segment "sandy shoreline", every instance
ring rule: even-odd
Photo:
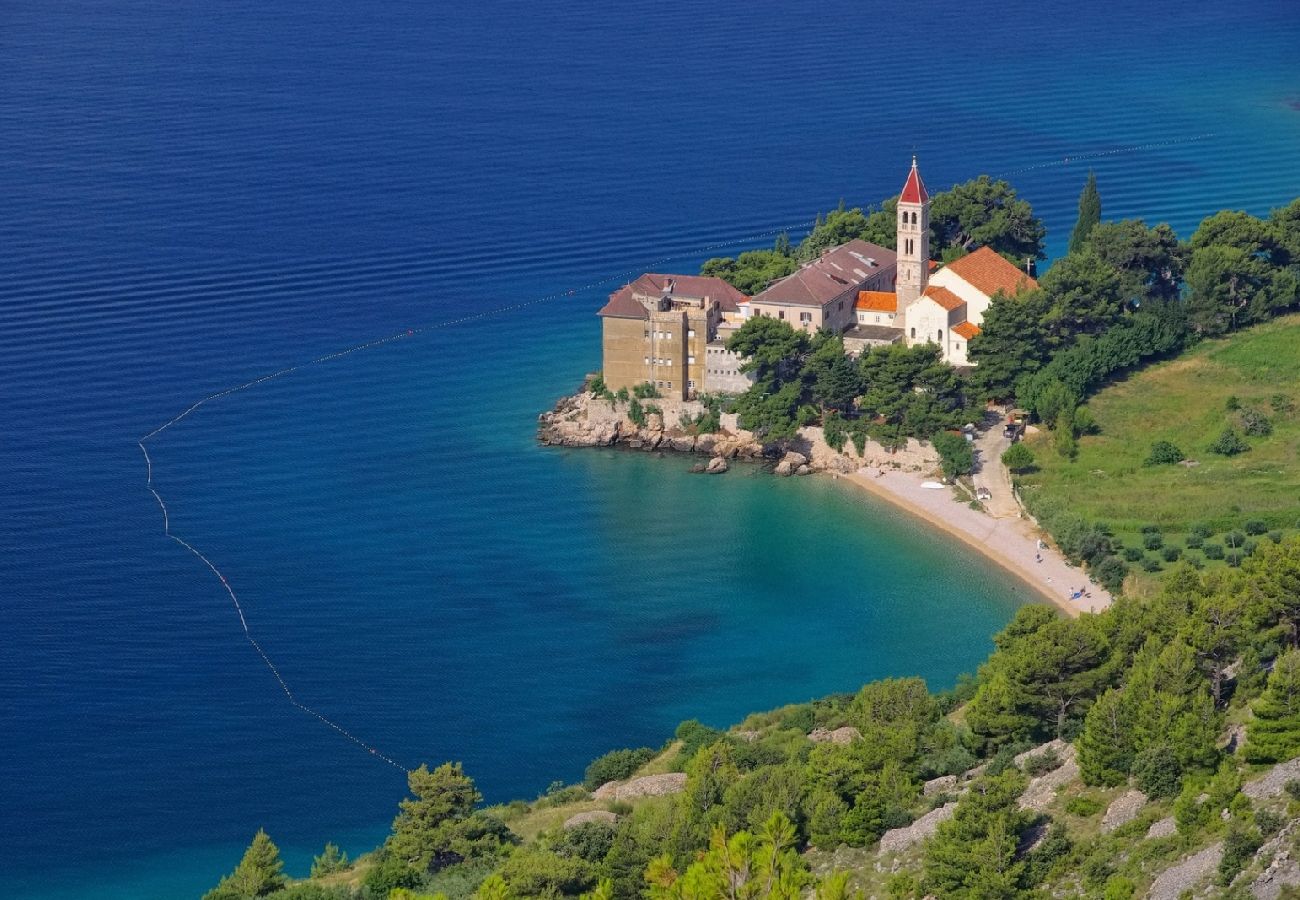
[[[1028,520],[1008,517],[996,518],[958,503],[948,491],[921,488],[922,477],[914,473],[865,467],[841,478],[946,532],[979,552],[1015,576],[1047,600],[1072,617],[1085,612],[1102,610],[1111,604],[1112,598],[1106,590],[1090,580],[1081,568],[1070,565],[1058,551],[1051,547],[1039,551],[1034,527]],[[1070,595],[1081,586],[1091,595],[1072,600]]]

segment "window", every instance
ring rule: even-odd
[[[650,336],[650,331],[648,328],[644,329],[643,338],[648,339]]]
[[[672,385],[673,386],[671,381],[667,381],[667,387],[668,389],[672,389]]]
[[[694,329],[688,329],[687,336],[689,338],[693,338],[697,335]]]
[[[688,364],[695,364],[697,358],[691,353],[688,357]]]
[[[915,327],[913,327],[910,332],[910,336],[914,339],[916,336],[916,331]]]
[[[942,329],[938,329],[937,334],[939,342],[942,342],[943,338],[943,331]]]
[[[799,314],[800,322],[803,323],[811,323],[812,319],[812,316],[810,312],[802,312]]]
[[[647,355],[647,357],[644,357],[644,363],[647,365],[651,364],[650,363],[650,359]]]
[[[879,324],[881,321],[881,316],[876,314],[875,319],[876,324]]]
[[[671,340],[673,336],[672,332],[670,330],[669,332],[665,332],[665,338]]]
[[[778,312],[778,315],[779,319],[784,320],[785,318],[785,314],[784,310]]]
[[[694,390],[695,386],[695,381],[693,380],[688,380],[688,389],[690,390]]]

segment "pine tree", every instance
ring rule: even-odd
[[[223,878],[217,888],[205,894],[205,900],[234,900],[238,898],[254,898],[264,896],[285,886],[287,880],[283,874],[283,864],[278,849],[264,830],[259,829],[235,870],[229,875]]]
[[[1073,254],[1082,251],[1089,234],[1101,219],[1101,203],[1094,174],[1091,170],[1080,196],[1078,217],[1068,245],[1068,253]]]
[[[1123,783],[1130,769],[1134,754],[1129,711],[1120,690],[1112,688],[1100,696],[1090,709],[1085,719],[1085,725],[1077,743],[1080,770],[1085,783],[1093,785],[1115,785]]]
[[[1251,762],[1282,762],[1300,755],[1300,651],[1293,650],[1285,653],[1276,660],[1265,692],[1253,706],[1254,719],[1248,725],[1248,737],[1244,752],[1246,759]]]
[[[347,869],[350,864],[346,853],[341,851],[339,847],[332,843],[327,843],[320,855],[314,857],[310,872],[311,878],[317,878]]]

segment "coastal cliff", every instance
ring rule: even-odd
[[[560,399],[553,409],[539,415],[539,440],[546,445],[572,447],[619,447],[636,450],[703,454],[714,460],[705,471],[726,471],[716,460],[744,460],[773,462],[776,475],[791,475],[824,472],[847,474],[864,466],[889,467],[910,471],[928,471],[938,466],[938,456],[931,446],[910,439],[905,447],[890,451],[874,441],[867,441],[861,454],[850,442],[840,452],[827,445],[821,427],[811,426],[800,428],[794,439],[766,442],[753,432],[740,427],[736,413],[720,413],[716,430],[701,431],[695,423],[709,411],[702,402],[661,399],[647,400],[637,422],[632,419],[632,402],[599,397],[588,390]]]

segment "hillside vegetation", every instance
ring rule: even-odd
[[[1262,541],[1277,540],[1296,529],[1300,516],[1300,316],[1293,315],[1220,339],[1205,342],[1174,360],[1157,363],[1098,393],[1089,404],[1097,433],[1080,437],[1074,458],[1051,451],[1046,433],[1029,439],[1038,467],[1021,478],[1021,491],[1033,508],[1065,508],[1110,532],[1137,569],[1157,571],[1179,557],[1198,565],[1221,566],[1247,555]],[[1248,448],[1228,456],[1210,450],[1230,427]],[[1152,462],[1152,450],[1161,441],[1176,447],[1184,462]]]

